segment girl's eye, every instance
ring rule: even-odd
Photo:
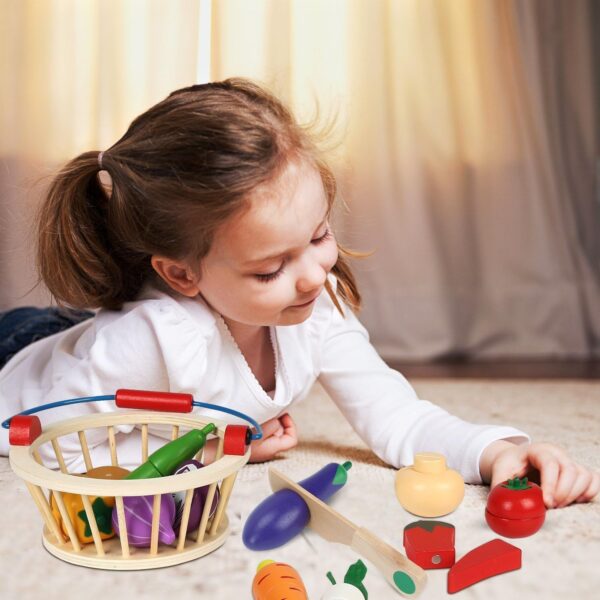
[[[322,243],[327,240],[332,236],[331,230],[328,228],[322,236],[313,240],[312,241],[313,244],[318,244]]]
[[[261,274],[255,274],[254,276],[258,281],[265,282],[269,282],[274,280],[280,276],[284,271],[284,267],[285,263],[283,263],[280,268],[275,271],[271,273]],[[312,240],[311,243],[316,244],[320,244],[324,242],[329,239],[332,235],[331,230],[328,228],[323,235],[317,238]]]
[[[272,273],[260,274],[255,274],[256,280],[263,282],[269,282],[274,280],[282,274],[284,269],[283,265],[278,269]]]

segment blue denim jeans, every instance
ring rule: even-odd
[[[21,307],[4,312],[0,312],[0,370],[9,359],[19,351],[34,342],[71,327],[94,316],[94,312],[53,307],[44,308],[28,307]]]

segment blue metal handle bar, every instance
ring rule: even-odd
[[[92,402],[107,401],[115,400],[115,394],[108,395],[84,397],[68,399],[49,403],[25,410],[13,416],[24,416],[33,414],[50,409],[68,405]],[[252,434],[251,439],[256,440],[261,439],[263,434],[261,426],[255,420],[241,412],[228,408],[209,403],[200,402],[193,400],[192,406],[214,410],[226,413],[244,420],[250,423],[258,432]],[[13,417],[11,417],[2,422],[2,427],[6,429],[10,428],[10,422]]]
[[[250,439],[255,440],[261,439],[263,435],[262,428],[260,424],[252,418],[241,412],[225,407],[223,407],[209,403],[200,402],[193,400],[192,405],[197,407],[206,408],[213,410],[217,410],[240,418],[250,423],[258,432],[252,435]]]

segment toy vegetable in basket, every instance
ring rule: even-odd
[[[249,442],[262,438],[262,429],[256,421],[240,412],[208,403],[196,402],[190,394],[183,394],[120,389],[113,395],[76,398],[47,404],[27,410],[4,421],[1,426],[9,430],[10,464],[15,473],[24,480],[45,523],[41,542],[49,552],[62,560],[87,567],[116,570],[137,570],[174,565],[198,558],[221,547],[230,531],[225,510],[238,472],[247,462],[250,455]],[[111,461],[114,468],[119,466],[119,446],[115,429],[122,426],[140,428],[142,432],[140,453],[144,464],[133,472],[147,474],[145,479],[102,480],[70,473],[62,455],[61,441],[68,436],[69,442],[79,439],[82,456],[89,472],[94,467],[87,436],[89,431],[103,428],[110,443]],[[111,498],[115,503],[116,521],[121,532],[127,531],[125,499],[149,497],[152,501],[149,550],[131,546],[127,535],[104,540],[101,529],[106,529],[103,517],[91,503],[97,498]],[[53,423],[43,429],[35,413],[69,404],[104,402],[114,400],[118,408],[139,409],[127,412],[99,412]],[[219,439],[215,460],[209,466],[172,476],[172,465],[177,469],[191,452],[190,439],[194,437],[197,449],[200,436],[204,439],[209,431]],[[174,544],[168,547],[159,545],[161,517],[166,516],[173,523],[168,507],[161,511],[163,499],[177,493],[183,493],[184,504]],[[64,501],[67,494],[80,496],[94,544],[82,545]],[[174,444],[167,449],[168,444],[148,458],[148,428],[152,425],[171,425]],[[184,415],[180,413],[191,413],[194,407],[221,411],[248,422],[257,430],[254,434],[248,425],[230,425],[211,418],[212,424],[200,415]],[[197,529],[188,533],[195,490],[204,487],[208,488]],[[56,471],[44,464],[40,452],[42,445],[48,445],[61,469]],[[48,490],[57,510],[53,513],[50,501],[44,490]],[[180,428],[190,429],[193,433],[179,436]]]
[[[82,498],[80,494],[64,493],[62,497],[62,502],[77,536],[81,543],[89,543],[93,542],[91,526],[84,507]],[[115,535],[111,522],[115,498],[108,496],[91,496],[90,500],[101,539],[109,539]],[[119,467],[111,466],[109,467],[99,467],[88,471],[80,476],[103,479],[119,480],[130,474],[128,470]],[[55,495],[51,494],[50,498],[53,517],[60,523],[62,531],[65,536],[69,535],[68,528],[61,515]]]
[[[155,451],[146,461],[125,477],[125,479],[146,479],[167,476],[173,474],[182,463],[189,460],[204,447],[208,435],[216,429],[214,423],[210,423],[200,430],[192,430]],[[151,543],[152,525],[154,511],[153,496],[132,496],[123,498],[125,514],[125,519],[128,541],[132,546],[141,547],[149,547]],[[174,528],[176,513],[175,501],[171,494],[162,494],[160,501],[159,532],[158,537],[159,542],[169,545],[175,541],[176,535]],[[120,536],[120,530],[117,511],[113,509],[112,518],[112,526],[116,534]]]

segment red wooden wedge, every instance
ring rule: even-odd
[[[472,550],[462,557],[448,572],[447,587],[448,593],[455,593],[480,581],[493,576],[521,568],[521,549],[514,546],[500,539],[494,539]]]

